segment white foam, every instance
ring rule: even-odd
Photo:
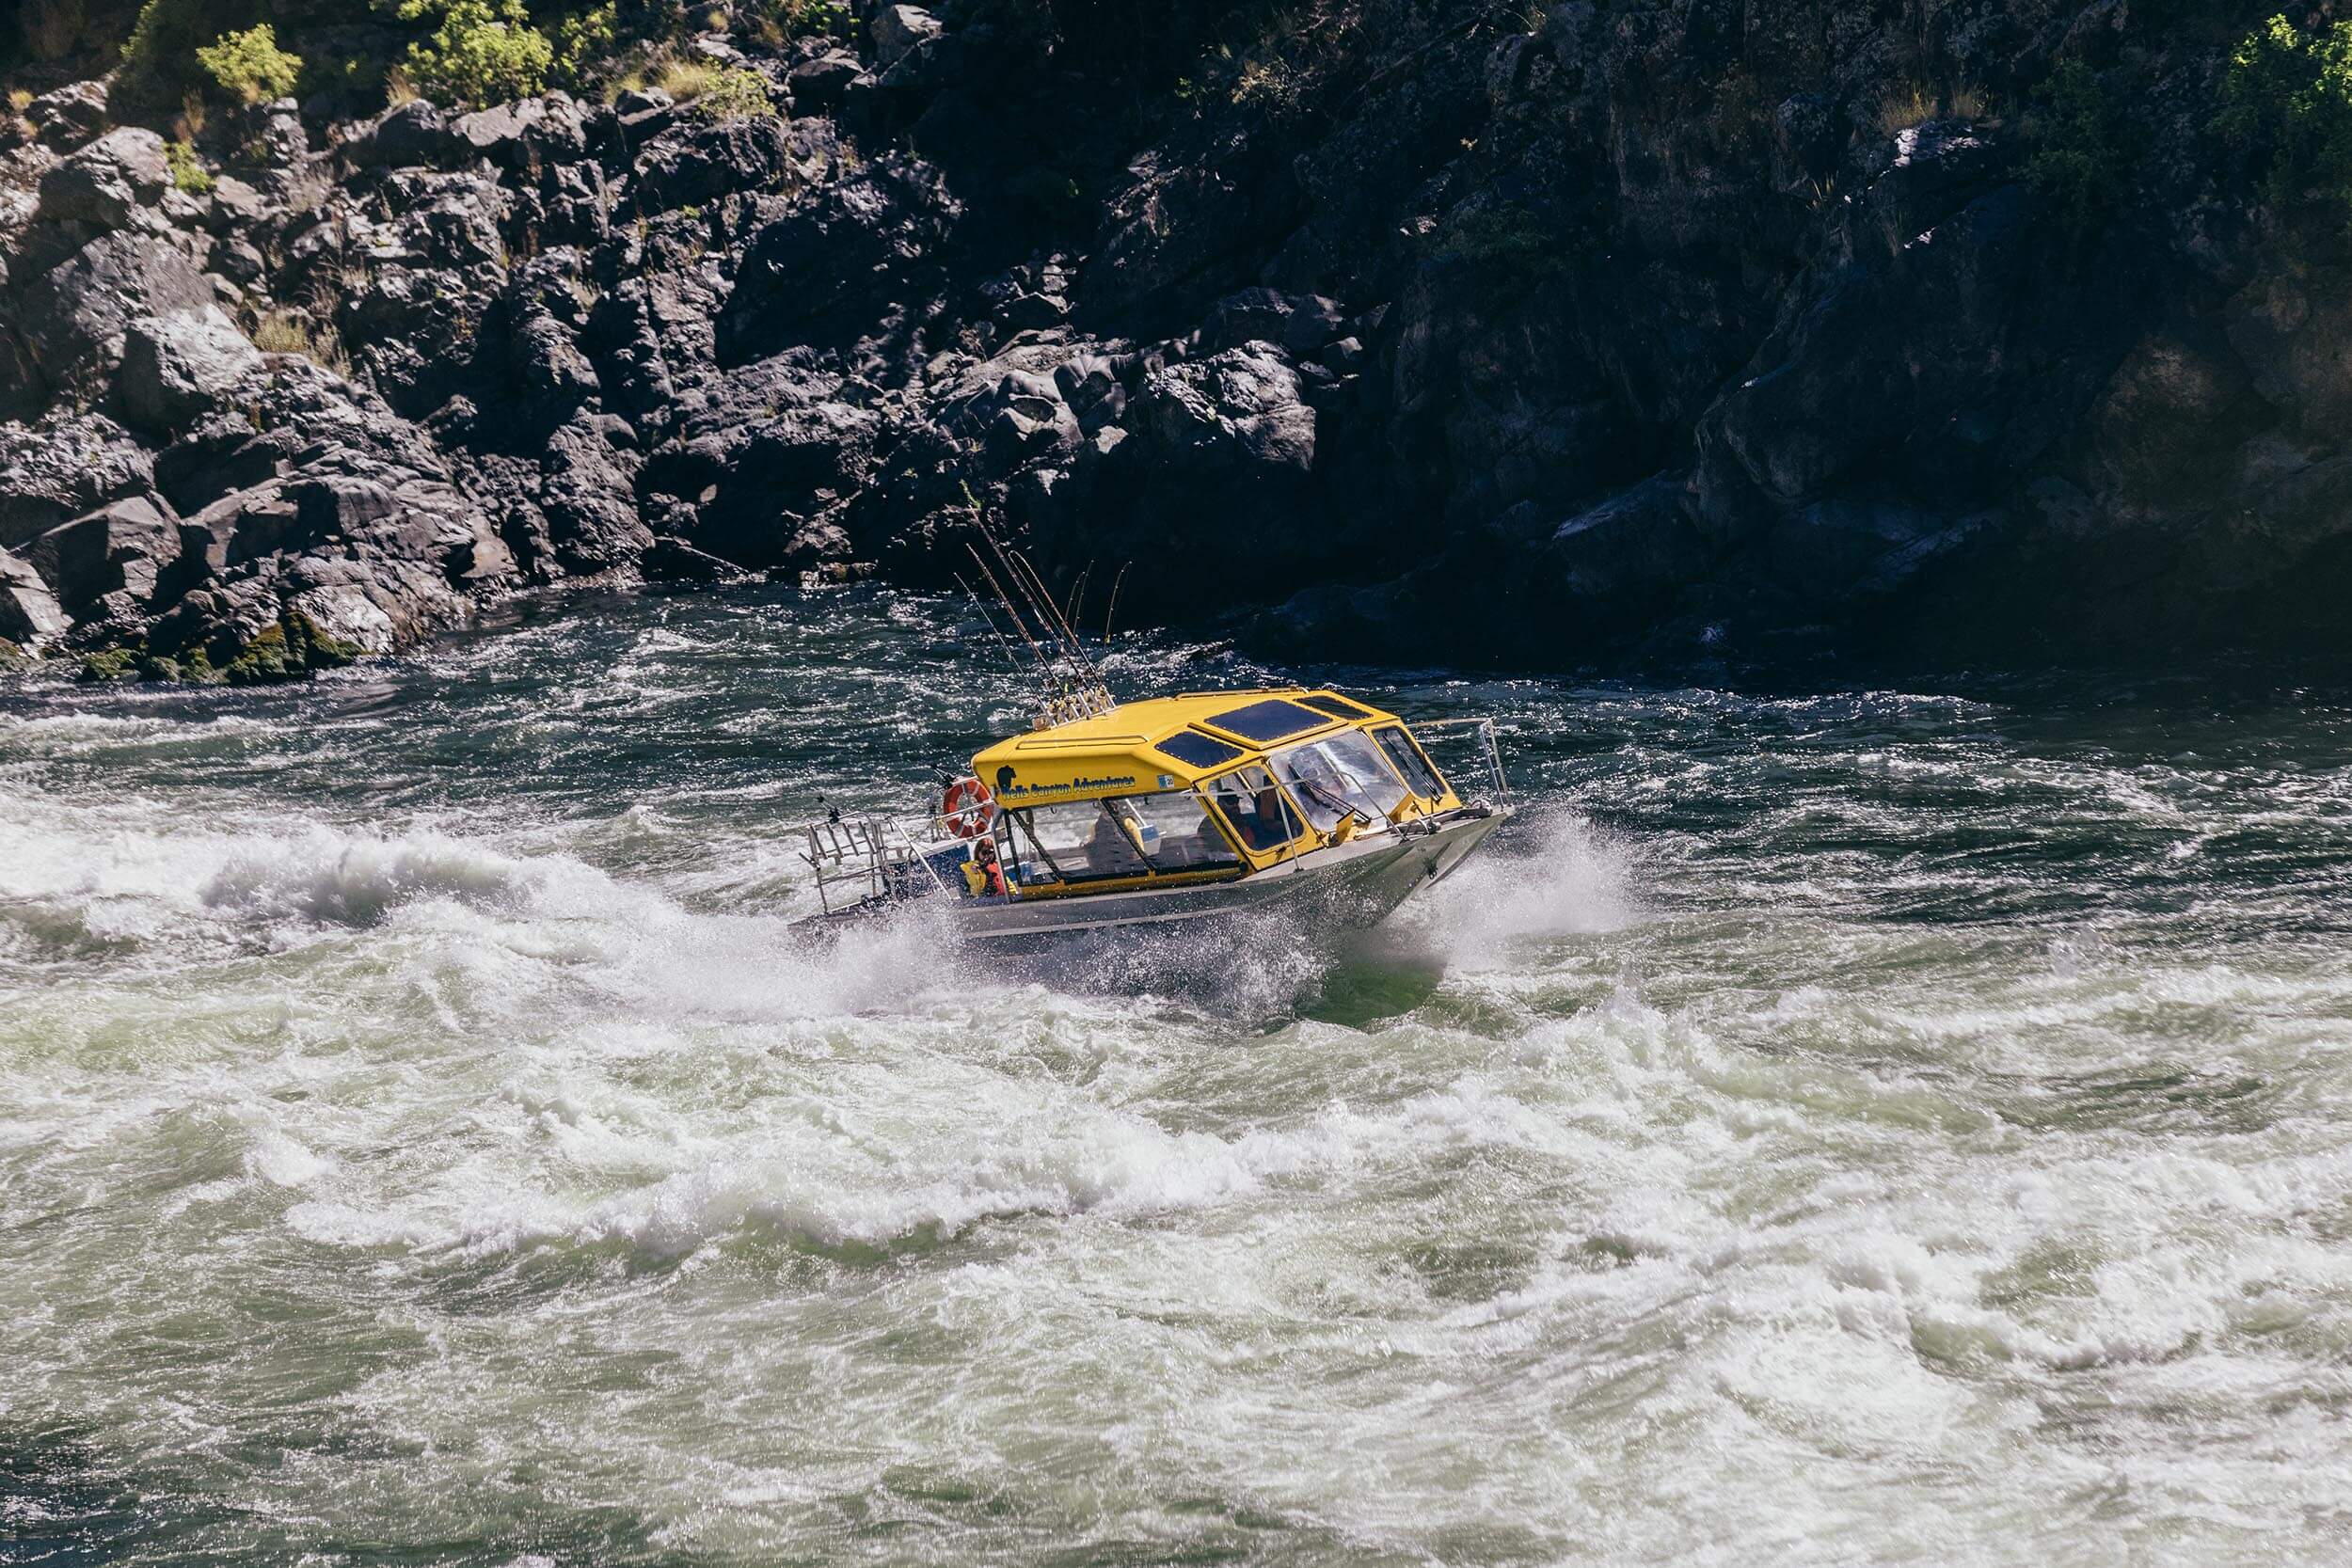
[[[1534,807],[1479,850],[1447,879],[1406,905],[1399,922],[1456,965],[1489,968],[1505,963],[1515,943],[1616,931],[1643,916],[1634,889],[1633,859],[1629,846],[1594,827],[1580,812],[1557,805]]]

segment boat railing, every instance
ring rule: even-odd
[[[1506,809],[1513,804],[1500,752],[1495,719],[1489,717],[1415,721],[1409,726],[1416,736],[1427,736],[1439,732],[1470,730],[1473,732],[1478,757],[1495,803]]]
[[[930,890],[947,890],[930,856],[958,841],[946,832],[943,817],[851,816],[834,813],[803,828],[807,846],[800,857],[810,866],[823,912],[833,915],[861,905],[912,896]]]

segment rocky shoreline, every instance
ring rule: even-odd
[[[961,0],[932,9],[870,5],[795,38],[712,8],[664,45],[757,87],[721,104],[633,87],[603,103],[557,91],[464,112],[418,99],[373,113],[330,91],[214,114],[188,140],[111,101],[107,77],[47,85],[0,137],[0,648],[80,660],[92,677],[264,680],[408,646],[525,586],[644,578],[950,582],[975,500],[1027,546],[1057,589],[1135,620],[1216,624],[1273,651],[1549,666],[1706,649],[1891,648],[2060,658],[2246,647],[2338,651],[2352,577],[2352,265],[2342,202],[2217,129],[2237,45],[2265,8],[2016,0],[1820,3],[1766,21],[1709,0],[1515,8],[1389,4],[1239,7],[1191,25],[1126,5]]]

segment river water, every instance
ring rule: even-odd
[[[553,602],[423,654],[266,693],[0,688],[0,1560],[532,1563],[2327,1562],[2352,1549],[2352,703],[2260,683],[1966,681],[1822,693],[1258,670],[1220,649],[1136,637],[1110,661],[1129,694],[1308,673],[1413,713],[1493,712],[1531,811],[1483,858],[1375,938],[1321,956],[1269,931],[1065,972],[997,970],[918,921],[820,951],[786,929],[809,897],[787,827],[825,803],[897,806],[1018,715],[977,624],[924,598],[773,591]]]

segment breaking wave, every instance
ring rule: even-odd
[[[294,1561],[366,1541],[437,1560],[1015,1560],[1068,1553],[1285,1561],[1956,1560],[2331,1560],[2352,1493],[2339,1407],[2352,1354],[2345,1108],[2352,1101],[2344,714],[2308,693],[2256,724],[2200,728],[2113,693],[1751,697],[1705,690],[1346,681],[1408,711],[1473,698],[1516,712],[1529,812],[1374,938],[1318,946],[1272,923],[1008,962],[922,914],[816,935],[793,816],[888,802],[1006,706],[925,601],[750,591],[564,619],[290,694],[10,697],[0,736],[0,1433],[72,1431],[127,1496],[206,1500],[139,1523],[144,1553]],[[1187,688],[1250,677],[1229,650],[1128,640],[1121,679]],[[42,1480],[44,1519],[83,1505]]]

